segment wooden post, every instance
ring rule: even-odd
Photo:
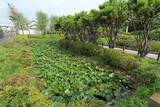
[[[152,96],[150,98],[149,102],[148,107],[160,107],[160,94],[157,93]]]
[[[159,61],[160,59],[160,51],[158,54],[157,61]]]

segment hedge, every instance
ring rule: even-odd
[[[151,41],[150,44],[150,51],[154,52],[158,52],[156,53],[160,52],[160,41]]]
[[[109,65],[115,68],[117,68],[125,70],[130,70],[138,68],[139,66],[140,65],[138,60],[132,56],[128,54],[121,51],[110,49],[104,49],[99,46],[98,46],[94,44],[81,42],[79,41],[64,40],[60,40],[59,45],[60,43],[60,47],[68,50],[72,52],[73,53],[86,56],[88,57],[95,56],[100,56],[102,58],[102,62],[107,65]]]
[[[116,43],[117,47],[121,47],[120,48],[124,47],[128,49],[130,49],[137,50],[136,41],[134,38],[134,36],[128,36],[124,35],[126,36],[120,36]],[[149,51],[155,53],[156,53],[160,52],[160,41],[149,41]]]

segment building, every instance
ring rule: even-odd
[[[0,26],[4,32],[15,32],[14,26],[10,24],[0,24]]]
[[[37,30],[37,22],[34,20],[26,24],[27,27],[25,28],[28,28],[22,31],[22,30],[17,31],[18,34],[41,34],[41,31]],[[15,25],[7,24],[0,24],[0,26],[4,32],[16,32],[16,30],[14,26]]]
[[[26,24],[27,26],[27,30],[22,30],[24,31],[20,30],[18,32],[18,34],[41,34],[41,31],[37,30],[37,22],[34,20]]]

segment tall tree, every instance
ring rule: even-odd
[[[10,16],[9,14],[10,19],[13,23],[15,27],[17,33],[19,30],[23,30],[22,31],[24,35],[24,29],[28,28],[27,27],[27,25],[26,25],[28,21],[27,19],[22,13],[18,12],[16,8],[12,5],[8,3],[8,4],[10,11]]]
[[[25,16],[21,13],[16,13],[16,19],[14,23],[15,23],[16,27],[16,29],[21,30],[24,35],[24,30],[27,29],[27,25],[26,25],[28,21],[26,17],[23,17]]]
[[[41,31],[44,37],[46,36],[44,36],[47,30],[48,24],[48,15],[45,13],[41,11],[40,11],[36,13],[37,19],[36,17],[37,21],[37,29]]]
[[[55,25],[57,22],[59,18],[58,16],[51,16],[50,21],[50,29],[49,27],[50,33],[55,33],[56,29],[55,31]]]
[[[130,16],[131,14],[130,19],[129,17],[131,23],[134,28],[135,37],[137,41],[138,54],[142,57],[145,57],[149,51],[149,40],[148,42],[149,34],[150,30],[151,30],[154,19],[157,17],[160,12],[160,0],[129,0],[128,5],[130,14],[129,12]],[[141,27],[141,29],[137,29],[137,25],[140,25]]]
[[[109,41],[109,48],[113,48],[115,47],[117,38],[120,30],[125,24],[127,20],[128,15],[127,12],[127,5],[125,0],[110,0],[99,6],[100,10],[98,20],[101,25],[106,31],[106,35]]]

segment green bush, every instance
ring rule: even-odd
[[[14,87],[8,86],[10,87],[6,87],[4,91],[0,93],[0,107],[54,107],[55,106],[59,107],[63,107],[63,104],[58,103],[50,101],[35,88],[33,87],[27,87],[23,86],[19,87]]]
[[[122,47],[120,48],[124,47],[128,49],[131,49],[136,50],[137,46],[136,48],[136,41],[134,37],[130,35],[130,36],[123,35],[119,37],[116,44],[118,48],[119,47]],[[150,51],[153,52],[159,52],[160,50],[160,41],[150,41],[149,43],[150,47]]]
[[[151,41],[150,44],[150,51],[155,52],[160,52],[160,41]]]
[[[119,68],[125,70],[129,70],[137,68],[139,65],[139,61],[133,57],[128,54],[118,50],[109,49],[105,49],[105,51],[103,55],[102,53],[103,62],[106,64],[110,64],[108,65],[112,66],[116,68]]]
[[[150,90],[146,87],[139,87],[132,95],[127,98],[121,100],[114,106],[117,107],[146,107],[148,103],[148,101],[147,101],[150,95]]]
[[[101,45],[107,45],[108,43],[108,38],[98,38],[97,41],[98,44]]]
[[[61,47],[70,51],[77,54],[87,56],[95,56],[99,53],[100,49],[100,47],[96,45],[90,43],[86,44],[88,43],[84,43],[79,41],[74,42],[76,41],[65,40],[61,40],[60,43],[60,47]]]
[[[69,103],[66,107],[100,107],[101,104],[101,107],[110,107],[103,102],[103,101],[98,100],[94,100],[92,101],[86,101],[88,102],[81,101],[73,102]]]
[[[121,51],[114,50],[110,49],[104,49],[96,45],[88,43],[85,43],[77,41],[78,42],[67,40],[62,40],[61,39],[60,44],[61,47],[70,51],[77,54],[88,56],[88,57],[93,56],[100,56],[102,57],[102,61],[103,63],[111,66],[116,68],[125,69],[123,70],[136,69],[139,65],[139,61],[137,60],[133,57],[128,54]]]
[[[130,35],[130,36],[123,35],[119,37],[116,44],[118,47],[124,47],[130,49],[136,49],[136,42],[133,36]]]

